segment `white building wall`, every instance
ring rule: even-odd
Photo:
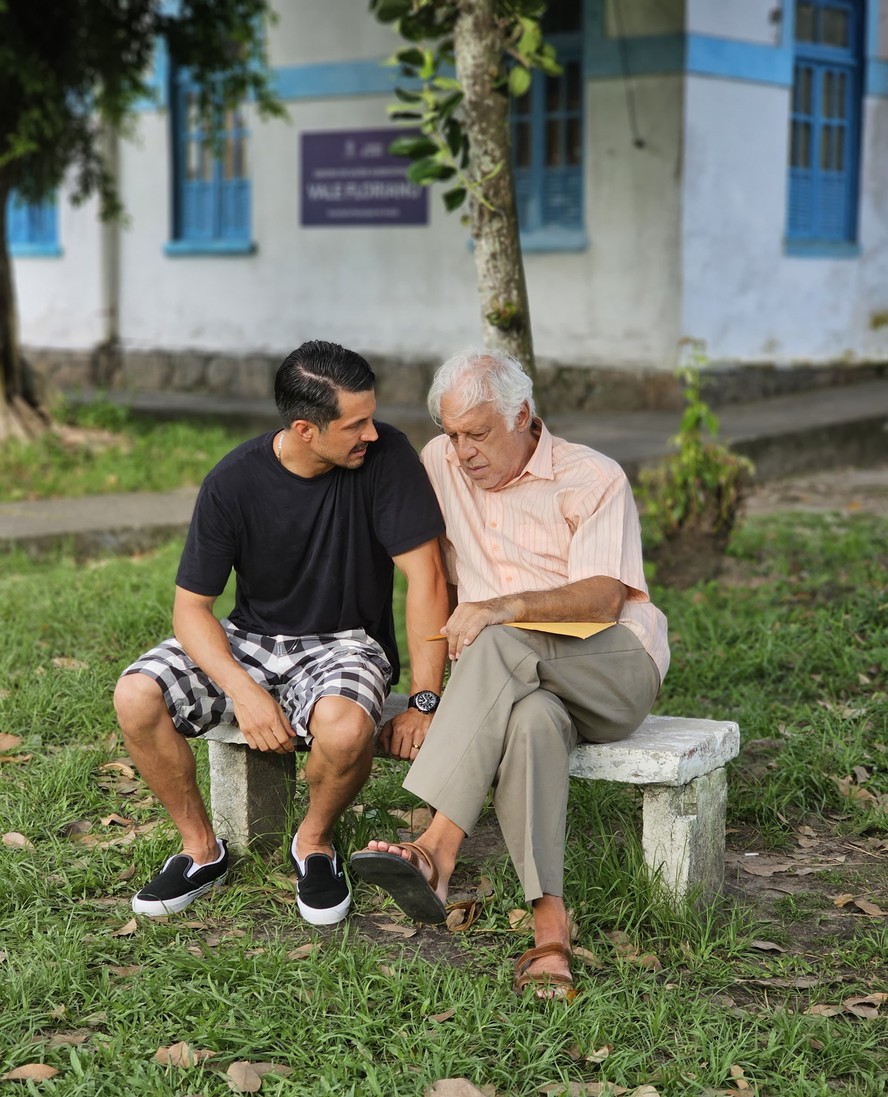
[[[17,297],[21,340],[27,345],[66,347],[77,350],[90,350],[106,338],[106,309],[102,294],[101,238],[95,200],[75,209],[64,197],[58,204],[58,223],[62,252],[60,256],[17,257],[12,259]]]

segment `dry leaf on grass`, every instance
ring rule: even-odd
[[[124,937],[132,935],[138,931],[138,924],[137,919],[133,918],[118,929],[114,931],[109,935],[112,937]]]
[[[508,915],[509,926],[512,931],[521,931],[530,929],[533,925],[533,917],[530,911],[523,908],[513,908]]]
[[[0,755],[0,764],[21,764],[31,761],[34,755],[29,754],[24,754],[22,755]]]
[[[7,832],[2,835],[2,841],[3,845],[12,848],[17,848],[22,849],[29,848],[33,848],[33,844],[29,839],[19,832]]]
[[[451,1019],[456,1015],[456,1009],[450,1009],[441,1013],[430,1015],[429,1019],[436,1022],[441,1023]]]
[[[786,950],[774,942],[762,940],[755,940],[750,942],[749,948],[764,951],[768,951],[780,953],[784,953]]]
[[[22,741],[21,737],[10,733],[0,733],[0,751],[5,751],[10,750],[21,745]]]
[[[52,660],[52,665],[59,669],[70,669],[75,670],[88,669],[89,664],[81,660],[70,657],[54,657]]]
[[[479,919],[482,908],[481,900],[473,899],[460,901],[449,905],[446,920],[446,926],[452,932],[465,932]]]
[[[593,1097],[620,1097],[631,1092],[626,1088],[610,1082],[559,1082],[549,1083],[539,1087],[537,1092],[554,1097]],[[657,1091],[649,1092],[643,1097],[655,1097]]]
[[[188,1068],[196,1066],[206,1059],[213,1057],[216,1053],[209,1050],[192,1048],[187,1042],[180,1041],[169,1046],[159,1048],[155,1054],[154,1060],[162,1065],[184,1068]]]
[[[252,1063],[248,1061],[235,1061],[229,1067],[226,1073],[226,1079],[233,1092],[250,1093],[260,1091],[263,1076],[270,1073],[280,1076],[288,1076],[292,1071],[290,1067],[267,1062]]]
[[[876,1019],[879,1015],[879,1008],[888,998],[888,993],[884,992],[863,996],[854,996],[847,998],[839,1005],[815,1004],[804,1011],[806,1015],[832,1017],[846,1012],[863,1019]]]
[[[596,969],[601,969],[604,965],[602,960],[596,954],[582,946],[577,946],[573,948],[573,956],[581,960],[587,965]]]
[[[49,1080],[60,1073],[57,1069],[42,1063],[32,1063],[20,1066],[0,1076],[0,1081],[33,1081],[37,1082]]]
[[[466,1078],[453,1078],[441,1079],[435,1082],[423,1091],[423,1097],[496,1097],[495,1087],[485,1085],[482,1089],[476,1086]]]
[[[387,933],[391,933],[403,938],[409,938],[415,935],[418,931],[415,926],[406,926],[391,922],[387,923],[382,923],[374,922],[375,927]]]
[[[287,952],[286,957],[290,960],[297,960],[306,958],[310,956],[321,948],[320,942],[309,942]]]

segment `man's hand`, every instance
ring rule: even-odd
[[[432,720],[432,715],[422,713],[410,707],[385,724],[380,735],[380,742],[383,749],[393,757],[405,760],[414,760],[425,738]]]
[[[253,749],[281,754],[294,752],[297,737],[281,707],[270,694],[254,683],[254,688],[239,692],[237,699],[232,697],[235,715],[238,725],[248,744]]]
[[[447,638],[449,656],[451,660],[457,660],[465,646],[470,645],[485,627],[508,622],[516,620],[515,611],[510,598],[504,597],[477,602],[466,602],[458,605],[448,620],[442,631]]]

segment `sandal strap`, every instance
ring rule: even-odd
[[[527,950],[520,956],[515,965],[516,973],[519,977],[523,975],[535,960],[550,956],[558,956],[563,959],[569,964],[572,957],[572,951],[559,942],[550,942]]]
[[[438,882],[438,873],[436,865],[426,850],[421,846],[413,842],[406,841],[396,843],[401,847],[415,852],[424,863],[430,872],[428,883],[429,887],[433,892],[437,888]]]

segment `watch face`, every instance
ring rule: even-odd
[[[412,703],[419,711],[427,714],[435,711],[438,706],[439,698],[436,694],[429,690],[423,690],[416,694],[410,699]]]

